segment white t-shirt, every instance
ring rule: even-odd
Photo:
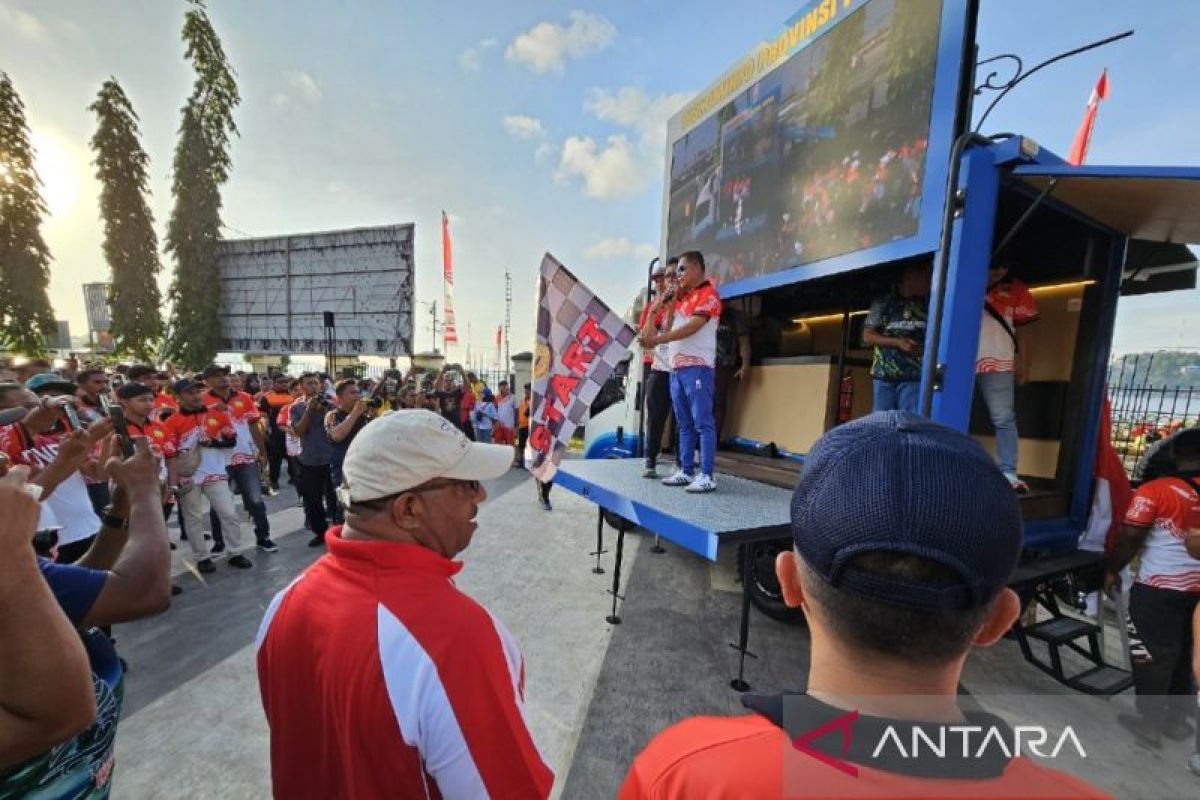
[[[497,421],[502,425],[508,428],[516,428],[516,411],[515,396],[510,394],[502,398],[498,394],[496,399],[497,417]]]
[[[87,538],[97,533],[102,525],[100,519],[94,512],[87,489],[87,485],[82,474],[77,471],[57,486],[43,504],[53,515],[54,520],[61,528],[58,533],[58,545],[73,543]]]

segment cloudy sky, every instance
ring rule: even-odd
[[[475,347],[484,346],[503,317],[503,272],[514,273],[514,350],[531,339],[534,277],[542,252],[550,249],[615,306],[627,305],[659,240],[664,120],[758,42],[776,35],[801,0],[758,0],[750,6],[730,3],[611,2],[567,4],[539,0],[442,4],[376,0],[210,0],[210,13],[238,75],[243,98],[224,215],[230,236],[276,234],[411,221],[417,223],[418,301],[441,300],[439,211],[453,215],[460,338],[471,324]],[[119,77],[141,117],[145,145],[152,160],[153,208],[161,232],[169,211],[169,167],[181,105],[192,84],[178,36],[185,4],[176,0],[0,0],[0,62],[25,100],[51,215],[43,230],[55,257],[50,298],[78,334],[86,329],[81,283],[105,279],[97,196],[87,144],[95,123],[86,108],[107,76]],[[1194,164],[1200,117],[1200,50],[1192,42],[1200,23],[1200,3],[1135,3],[1100,0],[982,0],[979,40],[981,56],[1017,51],[1029,62],[1127,28],[1138,30],[1134,38],[1048,69],[1013,92],[991,117],[987,129],[1023,131],[1053,150],[1065,153],[1099,71],[1110,69],[1111,95],[1101,112],[1090,156],[1091,163]],[[1116,350],[1200,345],[1199,293],[1189,292],[1128,301],[1122,307]],[[417,348],[430,346],[427,322],[417,328]]]

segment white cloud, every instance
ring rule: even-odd
[[[627,129],[638,135],[633,143],[625,134],[610,136],[605,147],[601,147],[590,137],[570,137],[564,142],[556,178],[561,183],[569,183],[573,176],[582,177],[584,193],[591,197],[610,198],[636,194],[646,186],[648,177],[662,175],[667,119],[683,107],[691,95],[683,92],[651,96],[638,86],[624,86],[614,92],[599,88],[590,89],[584,101],[584,109],[599,119]]]
[[[617,31],[610,21],[599,15],[577,10],[569,13],[570,23],[564,26],[558,23],[542,21],[518,36],[508,45],[505,54],[506,60],[524,65],[539,75],[549,72],[560,73],[564,71],[567,58],[576,59],[604,49],[614,41]]]
[[[470,72],[475,72],[481,70],[483,56],[488,49],[495,47],[498,43],[496,39],[489,38],[483,40],[471,47],[466,48],[459,56],[459,63],[463,70]]]
[[[691,93],[681,92],[651,96],[637,86],[623,86],[615,92],[600,88],[593,88],[588,91],[583,107],[599,119],[638,131],[644,146],[661,151],[665,145],[666,125],[668,119],[682,108],[691,97]]]
[[[503,118],[502,123],[506,132],[514,138],[527,140],[544,138],[546,134],[545,130],[540,119],[525,115],[510,115]]]
[[[657,247],[647,243],[635,244],[625,237],[599,239],[584,251],[585,258],[596,260],[608,260],[630,256],[647,259],[654,257],[657,253]]]
[[[22,38],[33,41],[38,41],[47,38],[49,32],[45,25],[34,15],[24,10],[6,5],[0,5],[0,27],[15,32]]]
[[[571,136],[563,143],[559,165],[555,177],[561,183],[570,183],[575,176],[582,179],[584,192],[587,196],[604,199],[633,195],[645,187],[646,175],[636,149],[623,134],[608,137],[606,145],[600,147],[592,137]]]
[[[535,164],[542,165],[552,163],[557,160],[558,154],[558,147],[548,142],[542,142],[537,148],[534,155]]]
[[[308,105],[318,105],[323,98],[323,93],[313,76],[308,72],[293,70],[287,70],[282,74],[292,92]]]

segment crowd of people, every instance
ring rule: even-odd
[[[257,677],[271,736],[271,782],[276,797],[547,797],[555,777],[530,733],[525,714],[525,667],[519,645],[500,620],[453,584],[491,480],[524,465],[532,387],[519,400],[502,380],[494,391],[469,371],[386,373],[379,381],[316,374],[256,376],[213,365],[187,376],[139,364],[114,369],[32,362],[0,383],[0,542],[0,597],[0,796],[107,796],[125,672],[110,626],[163,612],[172,601],[171,552],[186,541],[197,572],[252,568],[249,551],[276,552],[264,497],[279,493],[285,475],[303,505],[312,545],[328,551],[270,602],[257,637]],[[775,568],[785,602],[804,608],[811,635],[811,667],[803,693],[745,696],[746,717],[690,717],[659,733],[631,763],[620,798],[775,797],[801,787],[827,796],[950,793],[966,796],[1103,796],[1086,782],[1011,754],[905,764],[877,757],[884,729],[936,737],[937,726],[979,725],[1006,742],[1013,732],[998,718],[960,707],[957,687],[968,650],[998,641],[1022,611],[1008,584],[1023,546],[1022,520],[1011,477],[970,437],[908,412],[919,367],[927,273],[913,267],[873,309],[865,325],[876,351],[876,413],[830,430],[811,450],[791,503],[794,548],[780,555]],[[1171,469],[1138,489],[1109,560],[1109,589],[1132,577],[1131,613],[1149,657],[1133,663],[1138,712],[1119,721],[1148,748],[1193,736],[1186,707],[1171,698],[1193,698],[1200,661],[1200,435],[1176,441]],[[689,250],[658,270],[638,330],[645,356],[649,444],[644,476],[655,479],[665,418],[675,415],[677,469],[661,482],[697,493],[712,492],[722,393],[751,367],[748,334],[706,278],[703,254]],[[809,741],[811,748],[853,768],[854,780],[815,759],[794,761],[792,740],[850,714],[866,720],[864,742]],[[876,469],[881,460],[907,465],[901,477]],[[255,534],[244,538],[238,495]],[[178,506],[179,538],[166,526]],[[539,497],[549,510],[549,484],[539,484]],[[971,492],[946,493],[944,486],[970,484]],[[1020,310],[1020,289],[1004,290]]]
[[[0,796],[107,796],[112,768],[112,747],[121,710],[125,666],[111,637],[111,625],[160,613],[183,588],[172,582],[172,551],[187,547],[184,564],[201,575],[214,573],[222,562],[235,571],[253,568],[250,552],[276,553],[265,497],[278,494],[285,476],[303,507],[312,547],[325,546],[327,533],[344,522],[348,454],[354,441],[380,419],[405,410],[430,412],[468,441],[495,442],[508,468],[525,466],[521,449],[528,439],[529,387],[519,401],[503,380],[494,392],[473,374],[450,369],[435,373],[389,371],[378,381],[313,373],[256,375],[213,364],[191,375],[140,363],[107,368],[68,359],[57,368],[43,358],[0,368],[0,501],[7,512],[0,522],[0,545],[9,549],[0,586],[9,617],[0,631]],[[178,508],[178,535],[169,534],[167,523]],[[248,517],[255,539],[242,534]]]

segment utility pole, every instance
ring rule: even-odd
[[[504,360],[502,371],[506,376],[511,372],[510,350],[510,334],[512,302],[512,280],[511,271],[505,270],[505,316],[503,336],[504,352]]]
[[[431,338],[432,348],[435,353],[438,352],[437,341],[438,324],[437,313],[437,303],[435,299],[430,305],[431,325]]]
[[[438,334],[441,327],[437,314],[437,301],[430,302],[421,302],[420,305],[428,305],[430,309],[430,318],[431,348],[434,353],[438,353]]]

